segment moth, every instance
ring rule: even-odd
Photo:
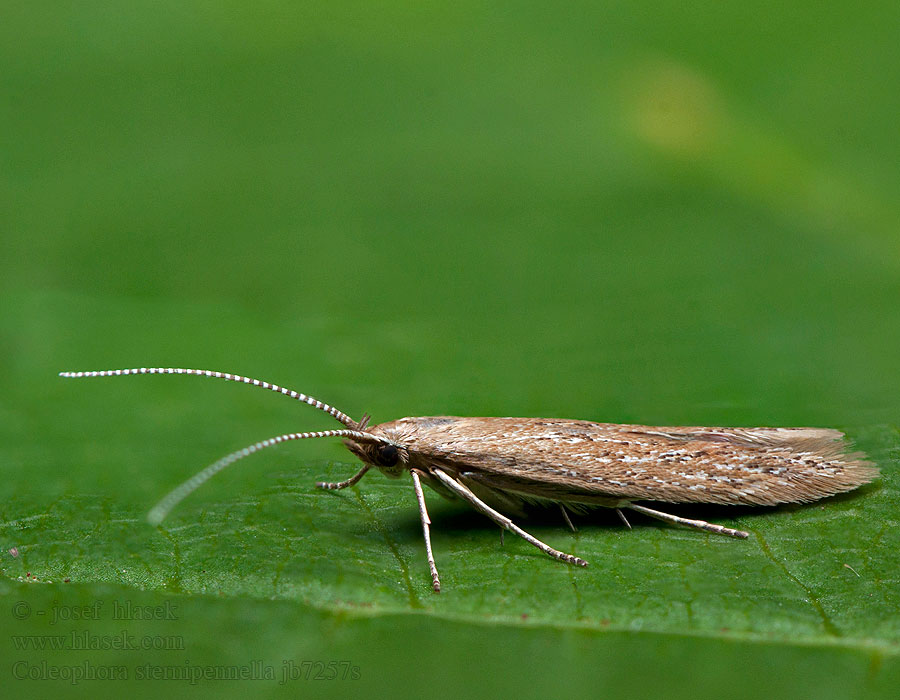
[[[630,529],[622,509],[629,509],[666,522],[738,538],[749,537],[745,531],[662,512],[637,502],[693,503],[765,506],[813,501],[853,489],[876,478],[879,471],[859,452],[848,452],[841,431],[818,428],[783,428],[659,427],[560,419],[448,416],[408,417],[372,426],[368,414],[357,422],[341,411],[310,396],[271,383],[225,372],[176,368],[139,368],[80,372],[60,372],[60,376],[73,378],[155,374],[197,375],[244,383],[274,391],[322,410],[343,425],[342,429],[284,434],[250,445],[211,464],[171,491],[148,514],[148,521],[157,526],[178,503],[217,473],[250,454],[286,441],[340,436],[348,449],[364,463],[357,473],[342,482],[317,482],[318,488],[336,490],[354,486],[373,466],[389,477],[410,473],[419,511],[433,591],[440,592],[440,581],[432,550],[429,518],[422,486],[423,482],[443,496],[462,498],[502,528],[511,531],[556,560],[587,567],[587,561],[549,546],[516,525],[505,513],[520,513],[525,502],[539,502],[558,506],[565,521],[572,527],[567,511],[594,506],[613,508]]]

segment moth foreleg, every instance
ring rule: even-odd
[[[432,546],[430,536],[430,519],[428,515],[422,487],[418,471],[411,469],[411,474],[418,503],[425,543],[426,553],[433,583],[433,589],[435,593],[440,592],[440,583],[436,566],[433,555]]]
[[[718,534],[730,536],[738,538],[747,538],[750,534],[747,532],[725,527],[704,521],[684,518],[654,510],[643,506],[628,503],[623,506],[657,519]]]
[[[362,468],[355,475],[344,481],[338,482],[317,482],[316,487],[329,490],[337,490],[346,488],[354,485],[365,475],[370,468],[370,465],[364,464]]]
[[[575,556],[557,550],[539,540],[517,526],[508,518],[495,510],[482,501],[468,488],[449,475],[437,468],[431,470],[432,474],[448,487],[452,491],[465,500],[469,502],[478,510],[486,515],[503,528],[516,534],[550,556],[559,560],[582,566],[587,566],[587,562]]]

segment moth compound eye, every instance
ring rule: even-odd
[[[384,466],[388,467],[396,465],[399,459],[399,450],[393,445],[384,445],[379,447],[377,454],[377,462],[379,466]]]

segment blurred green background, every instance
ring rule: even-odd
[[[48,689],[74,697],[126,690],[110,681],[72,682],[72,674],[124,676],[134,698],[185,691],[188,676],[212,669],[271,668],[275,679],[197,681],[205,695],[893,697],[900,682],[900,6],[897,3],[325,3],[241,2],[3,2],[0,22],[0,640],[4,685],[26,695]],[[429,492],[436,555],[446,592],[430,593],[414,497],[408,482],[370,475],[355,490],[317,493],[314,481],[345,478],[357,467],[336,442],[289,444],[252,457],[197,492],[156,531],[142,519],[159,496],[213,459],[254,441],[288,431],[335,427],[320,413],[263,392],[195,378],[57,379],[57,371],[140,366],[206,367],[274,380],[377,422],[414,414],[552,416],[647,424],[822,425],[843,429],[882,468],[882,480],[855,493],[810,506],[767,510],[673,509],[754,533],[743,543],[635,519],[632,532],[604,511],[580,517],[570,534],[553,515],[524,524],[553,545],[587,558],[593,566],[574,572]],[[168,649],[39,649],[40,635],[122,634]],[[173,620],[115,620],[115,605],[176,606]],[[335,661],[340,677],[332,682],[302,675]],[[155,672],[182,678],[163,685],[142,680]]]

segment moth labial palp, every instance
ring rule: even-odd
[[[371,426],[367,415],[359,423],[337,409],[303,393],[239,375],[208,370],[173,368],[137,368],[83,372],[61,372],[59,376],[75,378],[156,374],[180,374],[218,378],[265,388],[318,408],[342,424],[340,429],[284,434],[250,445],[213,463],[171,491],[148,514],[148,521],[158,525],[178,503],[214,475],[245,456],[285,441],[324,437],[342,437],[347,448],[364,463],[360,471],[341,482],[318,482],[320,489],[338,490],[354,486],[372,467],[393,478],[409,471],[418,505],[434,592],[440,591],[440,582],[432,550],[429,519],[422,487],[423,482],[443,495],[461,498],[497,523],[550,556],[575,565],[587,566],[584,559],[556,550],[517,526],[503,511],[520,510],[523,504],[533,501],[558,504],[568,525],[574,529],[565,509],[598,506],[613,508],[630,529],[622,509],[629,509],[666,522],[738,538],[747,538],[745,531],[665,513],[637,502],[772,506],[813,501],[853,489],[876,478],[879,472],[861,453],[847,452],[842,432],[819,428],[776,428],[670,427],[601,423],[578,420],[526,418],[409,417]]]

